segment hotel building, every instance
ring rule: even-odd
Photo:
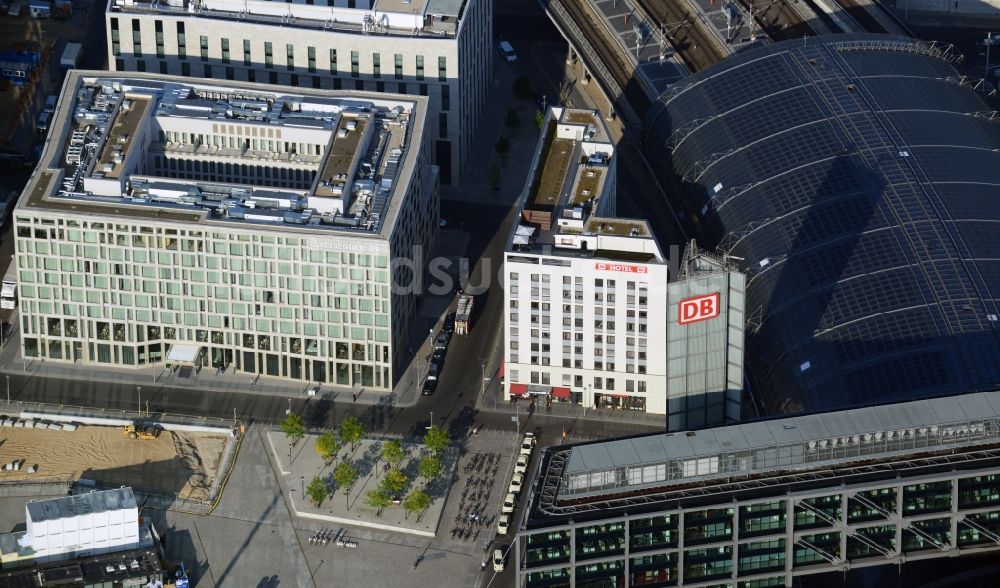
[[[492,0],[297,0],[288,3],[269,0],[109,0],[106,11],[109,64],[117,71],[152,72],[319,89],[347,89],[428,96],[428,134],[444,185],[457,182],[492,85],[494,51],[492,40]]]
[[[189,362],[302,381],[388,391],[400,376],[417,293],[407,289],[414,275],[409,259],[435,246],[438,215],[436,166],[430,165],[430,141],[424,134],[427,98],[347,91],[336,92],[157,75],[73,71],[68,75],[39,164],[14,209],[23,355],[51,360],[126,367]]]

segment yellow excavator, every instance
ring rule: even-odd
[[[125,425],[124,432],[125,436],[131,439],[138,439],[149,440],[156,439],[160,433],[158,428],[151,426],[144,426],[140,423]]]

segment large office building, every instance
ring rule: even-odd
[[[39,164],[14,211],[23,356],[122,367],[157,366],[179,362],[232,367],[243,372],[378,391],[391,390],[407,360],[406,343],[418,293],[408,287],[436,239],[438,212],[436,167],[430,164],[431,141],[424,135],[427,98],[347,91],[336,92],[143,74],[128,75],[75,71],[68,75]]]
[[[891,36],[836,35],[774,44],[735,55],[680,82],[656,102],[647,116],[645,144],[660,173],[678,175],[689,184],[688,202],[701,213],[699,243],[717,248],[738,262],[747,275],[747,374],[751,389],[768,412],[797,412],[1000,388],[1000,242],[996,228],[1000,213],[1000,125],[994,115],[998,102],[959,74],[953,64],[959,56],[947,45]]]
[[[660,434],[546,449],[532,476],[527,506],[519,523],[511,560],[516,562],[517,588],[601,586],[671,586],[757,588],[794,586],[804,576],[938,558],[949,558],[995,552],[1000,546],[1000,391],[829,413],[800,416],[676,434]]]
[[[429,96],[428,133],[444,184],[452,183],[459,177],[492,85],[494,50],[492,46],[492,0],[299,0],[284,2],[269,0],[108,0],[106,14],[109,63],[118,71],[142,71],[308,88],[363,90]]]

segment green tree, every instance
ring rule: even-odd
[[[340,425],[339,429],[341,439],[346,443],[350,443],[352,452],[357,444],[364,436],[365,432],[363,424],[353,415],[346,418]]]
[[[327,461],[334,457],[341,448],[342,444],[338,437],[332,432],[325,432],[316,439],[316,451],[323,460]]]
[[[325,499],[329,496],[329,486],[325,481],[318,477],[314,477],[306,488],[307,497],[312,501],[315,506],[320,506]]]
[[[436,426],[432,426],[425,435],[424,439],[424,443],[435,455],[439,455],[450,443],[450,437],[444,430]]]
[[[501,172],[500,168],[498,164],[494,163],[489,171],[488,179],[491,190],[496,191],[499,189],[501,180]]]
[[[302,417],[297,414],[288,414],[281,424],[282,431],[285,435],[293,444],[298,442],[304,435],[304,426]]]
[[[380,485],[380,489],[390,496],[397,496],[403,493],[409,485],[410,481],[404,473],[397,469],[392,469],[387,472]]]
[[[514,129],[518,128],[521,122],[519,115],[516,109],[510,107],[507,111],[505,118],[505,125],[509,128]]]
[[[413,512],[422,513],[428,509],[431,503],[431,498],[424,490],[416,489],[407,495],[403,502],[403,506],[407,515]]]
[[[377,516],[380,516],[386,507],[390,505],[392,500],[389,494],[387,494],[381,487],[376,489],[368,491],[366,494],[365,501],[366,505],[376,510]]]
[[[510,147],[510,141],[506,135],[501,135],[495,144],[495,149],[498,154],[503,158],[508,154]]]
[[[349,497],[349,493],[351,488],[356,481],[359,475],[357,469],[349,463],[344,462],[338,465],[335,469],[333,474],[333,478],[337,485],[345,490],[345,496]]]
[[[403,449],[400,441],[396,440],[391,440],[386,442],[382,445],[381,454],[382,459],[393,465],[398,465],[404,458],[406,454]]]
[[[520,76],[514,80],[512,89],[515,97],[521,100],[528,101],[532,99],[532,87],[531,80],[525,76]]]
[[[542,129],[544,123],[545,113],[539,110],[535,112],[535,123],[538,129]]]
[[[443,468],[440,458],[435,455],[431,455],[423,458],[419,463],[419,468],[420,474],[424,477],[427,482],[437,477],[441,472]]]

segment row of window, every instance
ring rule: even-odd
[[[132,45],[132,55],[136,58],[143,58],[140,19],[131,19]],[[187,60],[187,44],[185,22],[176,22],[177,57]],[[155,20],[154,25],[157,59],[165,59],[166,53],[162,20]],[[121,57],[120,31],[119,18],[111,17],[110,22],[113,56]],[[264,69],[274,68],[274,44],[270,41],[264,41],[262,45]],[[251,67],[255,64],[251,39],[244,39],[242,43],[242,64],[247,67]],[[412,75],[418,81],[425,80],[425,55],[414,55]],[[219,42],[219,56],[223,64],[229,64],[232,60],[230,38],[221,38]],[[290,43],[285,43],[285,68],[289,71],[296,71],[295,53],[296,46]],[[393,75],[396,80],[404,79],[404,54],[394,53],[393,58]],[[317,73],[317,48],[309,45],[306,49],[307,61],[306,70],[310,73]],[[331,75],[338,75],[338,54],[336,49],[330,48],[325,70]],[[371,52],[372,77],[379,79],[382,75],[382,65],[381,52]],[[437,81],[445,82],[448,78],[447,56],[439,56],[437,60]],[[351,77],[359,77],[361,56],[360,51],[350,51]],[[209,37],[202,34],[199,38],[199,53],[201,61],[209,61]]]

